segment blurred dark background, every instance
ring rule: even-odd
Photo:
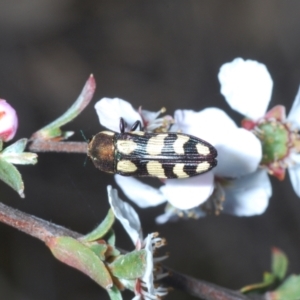
[[[77,131],[74,140],[82,141],[80,129],[89,137],[101,130],[92,104],[102,97],[118,97],[128,100],[136,107],[142,104],[145,109],[156,111],[165,105],[171,115],[177,108],[200,110],[208,106],[215,106],[225,109],[238,123],[242,117],[231,110],[220,94],[217,76],[220,65],[237,57],[254,59],[266,64],[274,81],[272,105],[281,103],[290,108],[300,82],[300,2],[296,0],[285,1],[275,0],[259,1],[218,0],[202,1],[193,0],[115,1],[45,0],[1,0],[0,5],[0,97],[9,101],[18,111],[20,126],[16,138],[27,137],[65,111],[76,98],[89,74],[93,73],[98,84],[93,103],[72,123],[64,128]],[[168,241],[167,250],[171,255],[166,264],[175,270],[234,289],[261,280],[262,272],[270,269],[270,248],[275,245],[285,251],[290,259],[289,272],[300,273],[300,200],[295,196],[288,178],[283,183],[273,180],[273,196],[265,215],[249,218],[238,218],[224,215],[157,226],[153,218],[163,212],[163,206],[146,210],[139,210],[145,232],[159,231]],[[26,186],[24,200],[4,184],[0,183],[1,201],[23,211],[83,233],[90,231],[101,221],[108,209],[106,185],[115,185],[112,177],[95,169],[91,163],[85,165],[85,155],[40,154],[37,166],[20,167]],[[41,242],[4,225],[0,225],[0,298],[20,300],[109,299],[105,292],[84,275],[56,261]],[[116,224],[117,242],[120,247],[130,250],[132,245],[120,225]],[[195,299],[175,290],[167,299]],[[127,293],[128,300],[133,297],[131,293]]]

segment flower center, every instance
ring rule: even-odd
[[[264,121],[260,123],[255,127],[254,132],[259,139],[260,139],[262,144],[263,156],[261,164],[263,165],[267,165],[271,163],[280,161],[287,157],[292,146],[291,137],[291,133],[290,129],[287,125],[277,121],[264,120]]]

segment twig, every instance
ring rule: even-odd
[[[59,236],[69,236],[75,238],[82,236],[78,233],[70,230],[61,226],[57,225],[36,217],[20,211],[16,209],[10,207],[0,202],[0,222],[4,223],[26,233],[46,243],[48,237]]]
[[[0,202],[0,222],[4,223],[28,234],[46,243],[49,237],[58,236],[67,236],[75,238],[78,238],[82,235],[61,226],[57,225],[10,207]],[[218,286],[214,284],[199,280],[193,278],[179,273],[163,266],[164,271],[170,273],[170,276],[162,280],[163,283],[174,288],[182,290],[203,300],[248,300],[252,299],[259,300],[265,300],[263,296],[252,297],[244,295],[236,291],[234,291]]]
[[[168,272],[170,275],[161,280],[161,282],[168,286],[181,290],[187,293],[203,300],[261,300],[265,300],[264,295],[245,295],[237,291],[231,290],[217,285],[212,283],[197,279],[191,277],[180,273],[163,266],[163,273]]]
[[[34,139],[36,140],[32,140],[28,147],[30,151],[35,152],[55,152],[76,153],[82,153],[86,154],[87,152],[87,148],[88,144],[85,142],[69,142],[53,141],[49,141],[38,139]]]

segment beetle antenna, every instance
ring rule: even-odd
[[[132,126],[130,131],[135,131],[139,126],[139,130],[142,131],[142,127],[141,122],[140,120],[137,120]]]
[[[80,132],[84,140],[84,141],[88,143],[89,141],[86,137],[83,131],[84,130],[80,130]]]

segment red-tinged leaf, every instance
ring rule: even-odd
[[[33,134],[31,139],[46,139],[44,140],[54,139],[58,140],[67,138],[73,134],[72,132],[62,132],[60,127],[68,123],[78,116],[90,102],[94,94],[96,86],[96,83],[93,75],[90,75],[82,91],[77,99],[71,107],[62,115],[54,121],[49,124]]]
[[[113,286],[113,282],[109,272],[104,263],[100,259],[93,251],[83,244],[75,239],[70,237],[63,237],[53,237],[48,240],[46,244],[48,246],[55,257],[62,262],[82,272],[87,275],[105,289],[109,289]]]
[[[265,299],[272,300],[299,300],[300,298],[300,276],[298,275],[290,275],[274,292],[270,292],[265,295]]]
[[[287,270],[288,266],[288,259],[284,252],[283,252],[279,249],[274,247],[272,250],[272,272],[279,280],[283,280],[286,275]]]

